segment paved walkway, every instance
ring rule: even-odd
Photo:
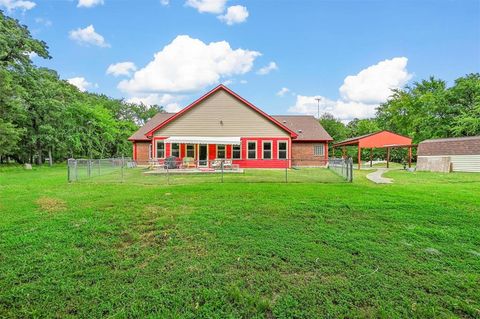
[[[383,174],[389,170],[386,168],[379,168],[374,172],[371,173],[365,176],[373,182],[379,184],[389,184],[393,183],[393,180],[389,178],[382,177]]]

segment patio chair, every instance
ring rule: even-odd
[[[216,169],[221,169],[222,161],[218,159],[217,159],[211,162],[211,168],[215,169],[218,170]]]
[[[182,168],[194,168],[196,167],[194,159],[191,157],[184,157],[183,160],[182,164]]]

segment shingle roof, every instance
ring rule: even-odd
[[[330,136],[321,125],[313,116],[295,115],[274,115],[273,118],[281,123],[289,129],[298,134],[298,137],[293,141],[314,141],[316,140],[329,141],[333,140]],[[151,140],[144,135],[150,131],[176,114],[177,113],[158,113],[128,139],[130,140],[143,141],[148,141]]]
[[[319,122],[313,116],[305,115],[273,115],[272,117],[278,121],[286,126],[293,131],[298,134],[298,137],[292,141],[314,141],[318,140],[329,141],[333,140],[332,138]]]
[[[480,136],[472,136],[470,137],[448,138],[432,139],[423,141],[419,143],[417,155],[420,156],[434,156],[457,155],[480,155]]]
[[[176,114],[174,113],[158,113],[148,121],[147,122],[144,126],[140,127],[128,140],[138,140],[136,141],[142,140],[149,141],[150,139],[145,136],[146,133],[153,129],[153,128],[167,120],[174,115]]]

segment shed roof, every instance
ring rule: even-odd
[[[473,136],[469,137],[447,138],[434,139],[426,140],[419,143],[418,156],[433,156],[456,155],[480,155],[480,136]]]
[[[308,115],[273,115],[272,117],[279,121],[293,131],[298,135],[294,141],[332,141],[332,138],[319,122],[319,121],[312,116]]]

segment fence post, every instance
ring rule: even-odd
[[[70,159],[68,159],[67,162],[67,177],[69,184],[71,181],[71,173],[70,168],[71,170],[70,165]]]
[[[221,181],[223,184],[224,180],[224,161],[222,158],[221,163]]]
[[[122,155],[121,167],[121,171],[122,183],[124,182],[124,156]]]
[[[75,177],[75,181],[78,181],[78,161],[76,160],[74,160],[74,167]]]

